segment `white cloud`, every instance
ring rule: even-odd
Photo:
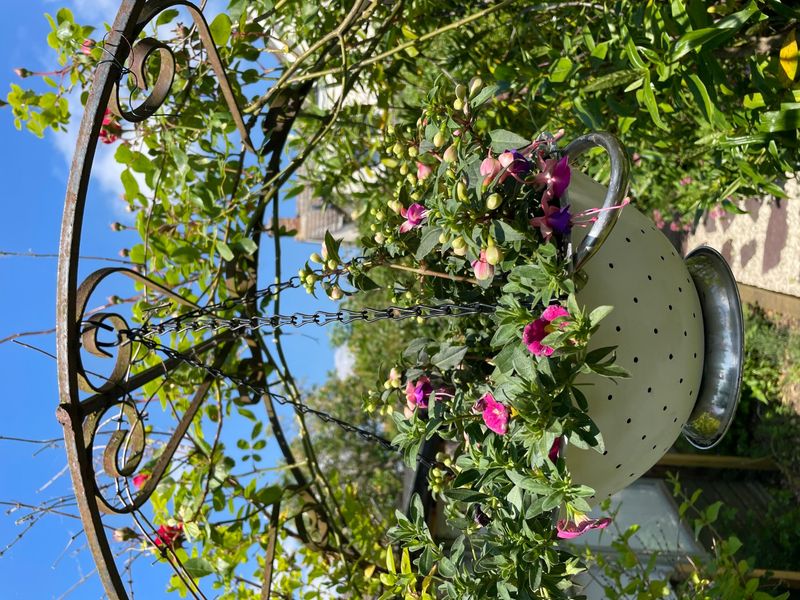
[[[337,376],[341,381],[353,374],[353,369],[355,361],[355,357],[348,347],[345,345],[337,347],[334,353],[334,362]]]

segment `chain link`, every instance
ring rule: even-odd
[[[311,313],[296,313],[283,315],[240,317],[222,317],[219,313],[269,297],[274,297],[286,290],[302,287],[303,283],[300,277],[296,276],[286,281],[277,282],[246,297],[233,298],[190,311],[154,324],[149,324],[120,332],[118,343],[138,342],[148,349],[202,370],[216,379],[225,379],[259,396],[265,395],[281,405],[291,406],[303,415],[310,414],[347,432],[355,434],[365,441],[375,443],[392,452],[397,452],[398,448],[385,438],[371,431],[357,426],[264,387],[259,387],[240,377],[227,373],[216,367],[208,365],[195,356],[183,353],[159,342],[154,337],[169,333],[181,334],[188,331],[216,333],[223,329],[235,332],[255,332],[264,329],[278,330],[287,327],[299,328],[308,325],[324,326],[333,323],[374,322],[386,320],[398,321],[413,318],[424,318],[459,317],[496,312],[494,306],[477,302],[465,304],[447,303],[436,305],[420,304],[408,307],[394,306],[383,308],[366,307],[359,310],[341,308],[336,311],[318,311]],[[447,468],[436,461],[432,462],[418,455],[418,461],[427,467]],[[323,278],[340,275],[344,270],[329,272],[315,271]],[[358,264],[364,258],[357,258],[349,264]],[[98,326],[90,322],[87,326]]]

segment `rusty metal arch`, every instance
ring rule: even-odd
[[[86,322],[81,322],[88,298],[101,280],[111,275],[124,275],[173,300],[186,304],[185,300],[139,274],[127,269],[102,269],[93,273],[79,285],[78,276],[80,246],[87,191],[104,114],[107,107],[128,121],[138,122],[154,114],[169,95],[174,73],[174,60],[168,46],[151,38],[137,39],[148,23],[169,7],[184,7],[191,14],[226,102],[246,148],[253,151],[249,136],[222,63],[201,10],[187,0],[123,0],[105,43],[106,57],[97,66],[85,106],[69,176],[62,221],[56,299],[56,340],[59,393],[57,417],[63,428],[69,469],[86,538],[106,594],[113,600],[128,598],[102,522],[102,512],[127,513],[143,505],[150,496],[210,388],[209,377],[200,385],[155,466],[151,477],[129,504],[121,509],[111,507],[98,491],[93,463],[92,442],[99,418],[112,407],[119,407],[131,422],[131,431],[117,431],[110,441],[104,457],[104,469],[116,476],[128,476],[134,471],[141,457],[135,450],[144,444],[137,409],[124,401],[127,394],[176,367],[179,361],[167,358],[160,364],[128,377],[129,350],[119,352],[109,380],[96,387],[86,377],[80,358],[81,345],[94,354],[109,357],[109,353],[96,341],[99,327],[119,332],[127,327],[121,316],[110,313],[96,314]],[[136,78],[136,85],[150,94],[135,108],[122,108],[117,87],[127,60]],[[200,343],[190,351],[197,356],[211,354],[213,363],[220,364],[234,346],[229,333],[224,332]],[[161,54],[160,71],[152,90],[148,90],[144,69],[145,62],[154,51]],[[129,450],[134,445],[134,456],[120,459],[120,452]],[[80,391],[96,393],[81,400]]]

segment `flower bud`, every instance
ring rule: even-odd
[[[385,218],[385,213],[382,211],[378,211],[377,213],[376,211],[375,217],[377,221],[383,221]]]
[[[439,237],[438,240],[440,244],[446,244],[449,238],[448,235],[444,232],[442,232]]]
[[[463,181],[458,181],[456,185],[456,193],[457,197],[460,201],[464,202],[468,201],[468,193],[467,188]]]
[[[455,162],[457,158],[457,153],[456,149],[455,144],[451,144],[445,151],[443,155],[443,160],[447,162]]]
[[[452,242],[452,246],[454,250],[466,249],[466,243],[462,237],[456,237]]]
[[[481,78],[476,76],[471,79],[469,83],[469,96],[470,98],[474,97],[481,88],[482,88],[483,84]]]
[[[310,286],[314,285],[318,279],[318,277],[313,273],[309,273],[305,278],[305,283]]]
[[[398,142],[393,145],[392,151],[398,158],[402,158],[404,154],[405,150],[404,146],[399,142]]]
[[[330,270],[334,270],[338,267],[338,263],[339,262],[334,259],[329,259],[326,264],[327,268]]]
[[[408,164],[404,163],[400,166],[399,173],[404,176],[408,174],[409,170]]]
[[[491,193],[486,200],[486,205],[487,209],[491,210],[495,210],[501,205],[503,200],[501,195],[497,193]]]
[[[385,240],[385,236],[382,233],[378,232],[373,237],[374,241],[378,244],[383,244]]]
[[[457,98],[453,103],[453,107],[456,111],[460,111],[462,110],[464,106],[464,102],[460,99]]]
[[[457,99],[464,100],[466,96],[467,90],[466,86],[462,84],[458,84],[455,89],[455,94]]]
[[[435,134],[433,139],[433,143],[436,148],[439,148],[443,146],[446,140],[444,134],[440,131]]]
[[[342,298],[344,294],[342,290],[338,285],[334,285],[331,289],[329,293],[329,297],[334,300],[338,300]]]
[[[406,175],[406,179],[410,185],[415,186],[417,183],[417,176],[413,173],[409,173]]]
[[[317,252],[311,254],[310,259],[313,262],[318,264],[322,264],[323,263],[323,259],[322,258]]]
[[[407,152],[409,157],[412,158],[416,157],[418,153],[418,151],[417,147],[412,145],[408,147]]]
[[[489,245],[486,250],[485,253],[486,262],[491,265],[496,265],[500,263],[503,259],[503,253],[497,246],[493,245]]]
[[[119,256],[123,257],[124,258],[128,257],[130,254],[130,250],[126,248],[124,248],[119,251]]]
[[[15,67],[14,72],[17,76],[21,78],[25,78],[29,77],[32,73],[28,69],[22,68],[16,68]]]
[[[123,225],[119,222],[115,222],[110,225],[111,230],[117,232],[122,230],[123,229]]]

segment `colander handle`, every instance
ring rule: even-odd
[[[614,135],[606,132],[595,132],[576,138],[563,151],[569,158],[570,162],[588,150],[597,147],[602,147],[608,154],[611,162],[609,186],[602,208],[609,209],[622,203],[628,192],[630,167],[628,157],[622,145]],[[599,213],[596,221],[583,240],[573,256],[573,272],[579,271],[592,256],[597,252],[612,230],[619,216],[620,210],[606,210]]]

